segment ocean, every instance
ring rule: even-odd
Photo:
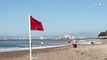
[[[5,52],[14,51],[21,50],[25,50],[29,49],[29,40],[15,40],[11,39],[13,40],[9,39],[11,40],[0,40],[0,52]],[[64,39],[57,40],[51,39],[44,39],[40,40],[38,39],[34,40],[33,38],[32,43],[32,49],[36,49],[49,48],[61,46],[65,46],[71,44],[67,41],[69,41],[69,39],[64,40]],[[78,40],[78,44],[90,44],[91,41],[96,42],[98,44],[102,43],[98,40],[99,41],[95,40]],[[42,47],[41,41],[43,41],[43,45]]]

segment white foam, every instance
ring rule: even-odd
[[[7,52],[16,51],[25,50],[29,50],[31,48],[27,47],[29,48],[20,48],[16,47],[14,48],[0,48],[0,52]],[[52,48],[56,47],[67,46],[65,45],[58,45],[56,46],[46,46],[36,47],[32,47],[32,49],[41,49],[48,48]]]

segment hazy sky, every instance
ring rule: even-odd
[[[107,30],[107,0],[0,0],[0,36],[4,36],[8,35],[15,36],[28,36],[28,15],[29,13],[36,19],[42,22],[43,26],[45,30],[42,32],[38,31],[34,31],[33,30],[32,35],[36,36],[43,35],[48,35],[61,34],[65,34],[83,32],[99,32]],[[102,4],[99,8],[98,4],[100,3]]]

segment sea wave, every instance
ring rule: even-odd
[[[12,48],[0,48],[0,52],[7,52],[16,51],[25,50],[29,50],[30,48],[29,47],[23,48],[16,47]],[[32,47],[32,49],[38,49],[51,48],[63,46],[68,46],[66,45],[57,45],[55,46],[46,46],[36,47]]]

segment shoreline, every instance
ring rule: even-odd
[[[32,50],[32,54],[33,60],[72,60],[70,59],[75,60],[82,60],[80,59],[85,60],[102,60],[107,59],[107,53],[104,51],[107,51],[107,46],[106,48],[107,44],[106,43],[104,44],[97,44],[93,45],[89,44],[79,44],[77,48],[72,48],[72,45],[67,46],[63,46],[51,48],[36,49],[34,49]],[[0,52],[0,60],[29,60],[29,50],[21,50],[23,51],[19,51],[7,52]],[[103,42],[105,42],[104,40]]]
[[[0,48],[0,52],[5,52],[18,51],[25,50],[29,50],[29,47],[21,48],[23,47],[16,47],[12,48],[13,47],[9,48]],[[100,41],[102,40],[92,40],[94,39],[90,40],[86,39],[88,40],[80,40],[79,39],[78,44],[91,44],[91,42],[95,43],[96,44],[104,44],[105,42]],[[32,47],[32,49],[38,49],[51,48],[55,47],[64,46],[70,45],[70,43],[68,43],[64,45],[59,45],[47,46],[43,45],[45,46]]]
[[[12,48],[0,49],[1,51],[0,52],[12,52],[19,51],[30,50],[28,46],[27,48]],[[53,46],[44,46],[36,47],[32,47],[32,51],[34,49],[40,49],[53,48],[57,47],[68,46],[66,45],[55,45]],[[7,51],[7,49],[8,49],[8,50]]]

